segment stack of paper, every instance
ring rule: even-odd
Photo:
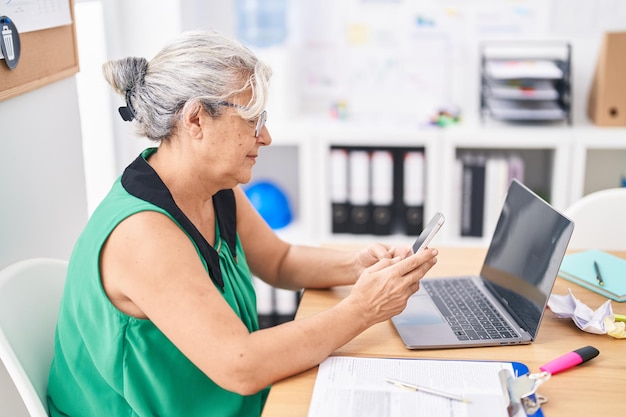
[[[554,86],[553,82],[548,80],[527,80],[523,81],[515,80],[494,80],[492,79],[487,82],[490,96],[496,99],[529,100],[558,100],[558,93]]]
[[[528,373],[528,367],[518,362],[501,362],[405,359],[362,358],[354,357],[330,357],[320,365],[314,388],[308,417],[374,416],[379,417],[406,416],[425,416],[510,417],[508,410],[509,400],[499,372],[505,369],[511,375]],[[388,380],[398,380],[432,390],[456,395],[464,400],[458,401],[429,393],[405,389],[389,383]],[[526,416],[521,409],[515,416]],[[534,416],[543,416],[540,409]]]
[[[489,98],[487,102],[488,107],[494,117],[499,119],[514,120],[555,120],[562,119],[566,116],[564,111],[555,101],[538,101],[500,100]]]
[[[519,55],[515,58],[494,57],[485,55],[482,60],[481,75],[481,111],[497,120],[520,122],[551,122],[567,120],[571,105],[570,92],[569,58],[565,61],[555,56],[554,59],[544,58],[523,58]]]
[[[496,79],[559,79],[563,77],[563,71],[558,67],[554,61],[548,60],[495,60],[487,62],[486,66],[486,70],[489,77]]]

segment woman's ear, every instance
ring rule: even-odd
[[[188,111],[181,115],[181,126],[190,136],[195,137],[201,137],[202,133],[202,124],[206,122],[206,113],[202,105],[198,103],[192,108]]]

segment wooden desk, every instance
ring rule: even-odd
[[[609,336],[591,334],[578,329],[571,319],[559,319],[549,310],[545,313],[536,342],[529,345],[515,346],[413,351],[405,348],[390,321],[375,325],[336,351],[334,355],[382,357],[398,357],[519,361],[528,365],[531,372],[538,372],[541,364],[570,351],[589,345],[596,347],[600,352],[599,356],[587,363],[555,375],[540,388],[539,392],[550,400],[543,407],[546,417],[573,416],[617,416],[623,414],[624,390],[626,383],[626,340],[615,339]],[[275,384],[271,390],[262,417],[307,417],[317,370],[315,368]],[[478,273],[486,250],[477,248],[440,248],[439,263],[431,270],[429,277]],[[296,316],[296,320],[304,318],[331,307],[348,294],[350,288],[342,287],[329,290],[306,290]],[[558,278],[553,290],[553,294],[567,294],[568,288],[572,289],[574,296],[593,309],[597,308],[607,299],[567,281]],[[626,303],[611,302],[615,313],[626,314]],[[626,253],[619,254],[626,257]]]

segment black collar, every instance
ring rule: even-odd
[[[144,158],[150,155],[153,151],[138,156],[125,170],[121,179],[121,184],[129,194],[160,207],[169,213],[181,226],[195,242],[207,264],[209,273],[215,285],[224,291],[224,283],[220,267],[218,253],[206,240],[193,224],[176,204],[171,194],[156,172],[147,162]],[[234,194],[231,189],[220,191],[212,197],[221,237],[227,244],[232,256],[236,260],[236,208]]]

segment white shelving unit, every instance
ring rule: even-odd
[[[548,196],[554,207],[563,210],[583,195],[598,189],[620,186],[620,177],[626,175],[626,128],[602,128],[591,125],[577,126],[533,126],[468,124],[441,129],[433,129],[410,126],[323,121],[306,119],[278,127],[270,126],[273,141],[272,146],[262,151],[261,158],[272,158],[271,147],[297,147],[298,189],[293,197],[299,201],[294,224],[278,232],[291,242],[312,243],[351,241],[410,243],[414,237],[396,234],[387,236],[338,234],[332,234],[329,187],[331,181],[328,157],[331,146],[404,147],[424,148],[426,158],[426,184],[424,218],[428,219],[437,211],[442,211],[451,220],[460,210],[455,194],[455,160],[460,152],[496,152],[515,151],[521,154],[527,166],[527,185]],[[435,245],[485,245],[490,236],[479,238],[460,237],[454,221],[447,222],[436,239]],[[285,171],[286,163],[272,159],[269,163],[277,177],[296,175]]]
[[[314,244],[318,242],[316,227],[320,222],[316,208],[316,200],[321,193],[322,187],[319,180],[319,169],[315,169],[320,163],[318,146],[315,142],[315,133],[307,121],[303,120],[295,123],[287,122],[280,122],[273,125],[268,125],[272,139],[271,146],[261,148],[257,164],[253,170],[253,182],[262,179],[268,179],[282,186],[289,198],[292,208],[293,220],[291,224],[277,231],[283,238],[293,243]]]
[[[488,151],[519,151],[524,154],[527,168],[526,181],[530,187],[548,196],[551,203],[558,208],[565,208],[569,202],[568,190],[561,186],[569,181],[568,175],[572,136],[571,128],[541,127],[528,127],[464,128],[453,128],[442,132],[442,141],[445,147],[444,160],[447,164],[455,160],[456,154],[459,150],[470,149]],[[454,181],[450,177],[452,169],[447,169],[443,178],[446,184],[450,184]],[[534,151],[541,160],[532,160]],[[547,174],[552,178],[541,178]]]
[[[459,228],[460,216],[460,174],[454,165],[459,154],[465,153],[490,155],[501,153],[512,153],[521,156],[525,164],[525,172],[524,181],[531,189],[548,198],[551,204],[560,209],[567,207],[569,201],[568,190],[560,184],[567,183],[567,173],[569,169],[571,136],[570,128],[527,126],[520,127],[500,126],[489,127],[469,126],[457,126],[441,132],[441,142],[444,148],[442,161],[445,166],[440,174],[444,190],[440,202],[443,213],[449,213],[451,221],[445,228],[444,238],[446,243],[458,245],[468,244],[487,245],[491,235],[485,235],[481,238],[460,236]]]
[[[592,192],[609,188],[620,187],[626,176],[626,128],[616,127],[607,127],[599,128],[591,125],[587,125],[573,129],[573,145],[571,166],[570,201],[574,201]]]

